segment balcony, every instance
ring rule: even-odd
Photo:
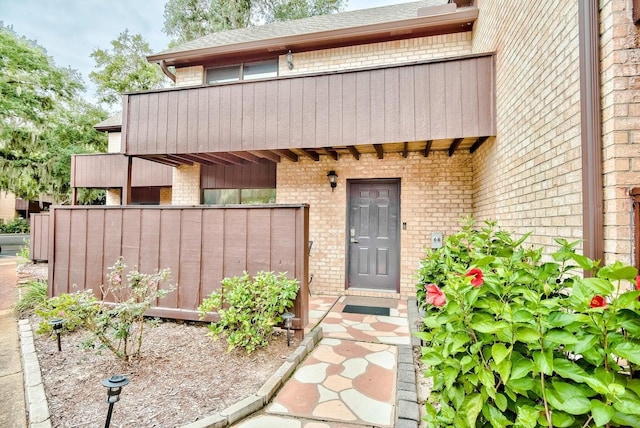
[[[277,162],[284,157],[296,162],[301,155],[318,161],[320,155],[358,157],[363,153],[376,153],[379,158],[390,152],[418,151],[427,156],[431,150],[447,150],[451,156],[456,150],[474,150],[489,137],[495,135],[494,55],[476,55],[465,57],[368,69],[209,86],[182,88],[124,95],[123,104],[123,146],[127,155],[142,157],[169,165],[200,163],[205,165]]]

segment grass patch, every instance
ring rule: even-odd
[[[21,318],[29,314],[46,301],[47,297],[47,283],[39,280],[32,280],[24,284],[20,285],[20,297],[14,306],[14,312],[17,317]]]

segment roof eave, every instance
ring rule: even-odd
[[[375,24],[273,38],[185,51],[151,55],[147,57],[148,61],[154,63],[164,61],[166,65],[184,65],[201,61],[202,59],[231,54],[258,52],[281,52],[290,49],[305,50],[329,48],[346,45],[349,40],[362,44],[372,41],[378,41],[384,37],[403,35],[409,37],[415,33],[421,33],[435,32],[439,34],[452,33],[470,30],[472,25],[476,20],[479,12],[478,7],[467,7],[459,9],[452,13],[419,17]]]

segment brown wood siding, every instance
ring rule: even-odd
[[[201,189],[231,189],[242,188],[249,189],[276,188],[276,163],[265,163],[263,164],[231,165],[227,166],[222,165],[202,166],[201,171]]]
[[[120,154],[92,154],[88,155],[72,155],[72,163],[71,186],[78,188],[110,188],[126,186],[127,168],[127,156]],[[168,187],[172,185],[172,167],[143,159],[136,158],[132,159],[131,187]]]
[[[173,89],[158,93],[131,94],[125,97],[126,125],[122,129],[127,155],[173,154],[302,148],[409,141],[419,141],[495,135],[494,56],[486,55],[375,69],[212,86]]]
[[[254,274],[260,271],[288,272],[288,276],[300,280],[301,289],[293,311],[301,318],[302,326],[308,322],[308,205],[269,205],[263,206],[223,208],[217,207],[55,207],[50,214],[50,239],[48,244],[49,264],[49,296],[90,288],[101,298],[100,285],[104,283],[108,269],[121,255],[129,267],[138,266],[141,272],[151,273],[157,269],[168,267],[172,271],[171,283],[178,285],[176,291],[159,301],[149,314],[180,319],[197,320],[199,316],[197,309],[203,298],[218,288],[221,280],[226,277],[240,275],[245,271]],[[34,226],[35,235],[42,234],[42,227]],[[37,243],[38,239],[32,233],[32,242]]]
[[[31,260],[36,261],[48,261],[49,229],[49,213],[44,213],[42,214],[30,214],[30,238],[29,247]]]

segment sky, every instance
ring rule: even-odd
[[[94,70],[95,63],[89,54],[97,48],[111,49],[110,42],[126,29],[132,34],[139,33],[149,44],[154,52],[163,51],[167,46],[170,39],[162,32],[164,7],[167,0],[0,0],[0,20],[6,26],[11,26],[18,35],[34,40],[47,51],[57,66],[71,68],[80,72],[88,89],[86,96],[89,100],[95,99],[95,90],[88,77],[89,73]],[[406,2],[411,0],[348,0],[347,11]]]

